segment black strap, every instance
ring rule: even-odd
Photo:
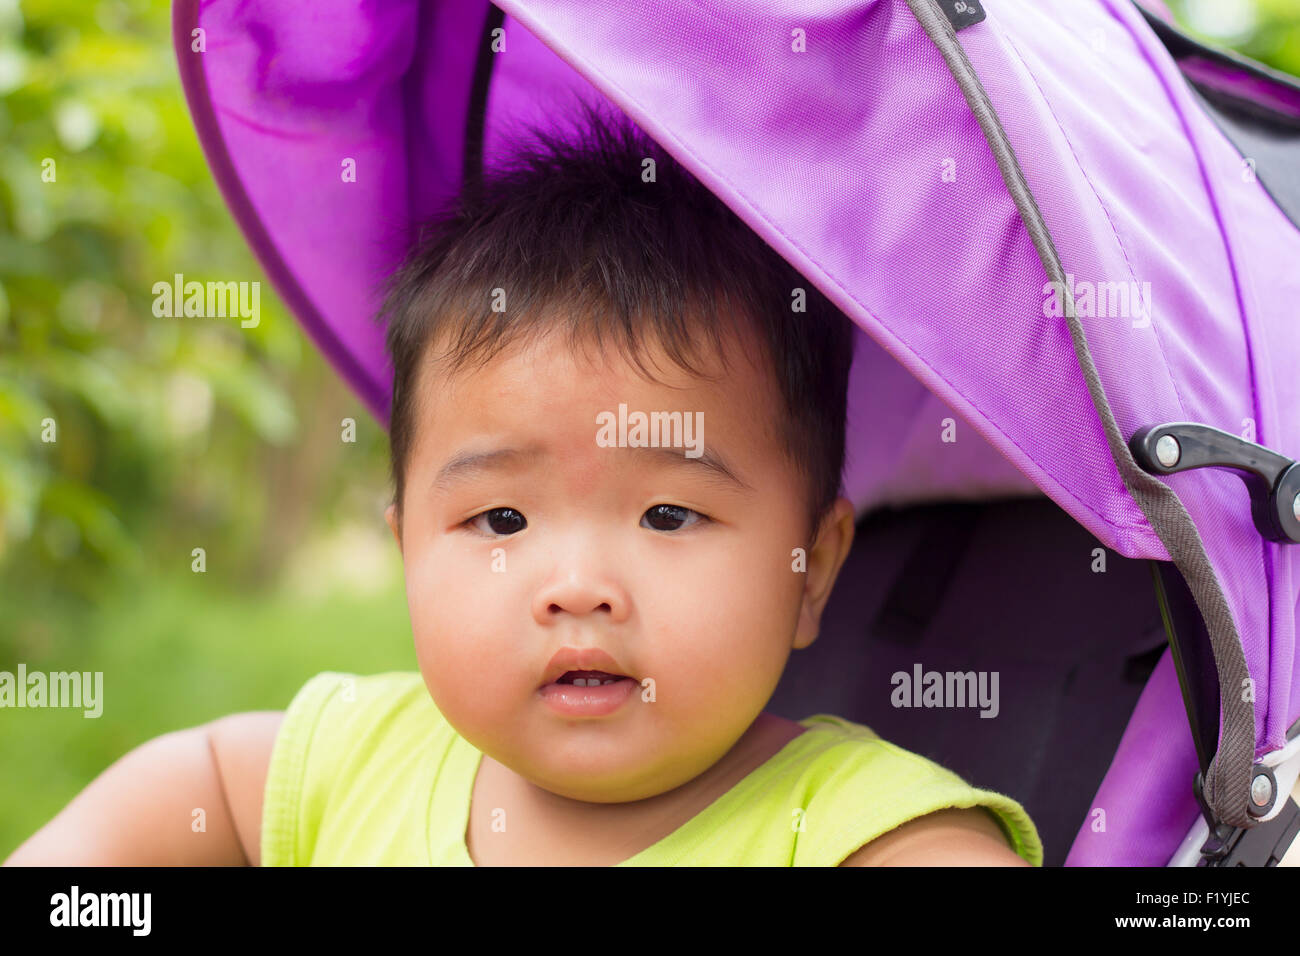
[[[1155,592],[1184,702],[1201,772],[1206,773],[1215,754],[1220,730],[1220,696],[1217,669],[1206,625],[1183,575],[1172,562],[1149,560]]]
[[[981,514],[980,508],[965,503],[934,507],[927,527],[908,556],[872,625],[873,637],[899,644],[910,645],[918,643],[928,629],[931,621],[943,605],[943,599],[968,548]]]
[[[476,198],[483,174],[483,151],[487,101],[496,56],[491,48],[493,31],[501,27],[505,17],[504,12],[494,5],[489,4],[480,40],[467,112],[462,165],[462,188],[470,198]]]

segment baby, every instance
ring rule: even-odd
[[[689,173],[632,125],[587,110],[578,135],[540,134],[429,222],[384,290],[383,318],[394,371],[390,432],[395,495],[386,518],[401,551],[419,674],[316,675],[283,712],[238,714],[150,741],[116,762],[8,860],[12,864],[855,865],[1042,865],[1040,837],[1020,805],[828,713],[793,721],[764,712],[792,650],[809,646],[854,536],[854,508],[840,493],[852,324]],[[206,831],[193,832],[193,808],[206,808]]]

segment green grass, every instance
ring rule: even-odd
[[[283,594],[257,598],[217,592],[192,575],[123,594],[92,612],[75,613],[52,608],[41,616],[40,640],[5,648],[0,669],[14,672],[20,659],[29,671],[103,671],[103,715],[89,719],[76,709],[0,709],[0,764],[6,784],[0,788],[0,860],[51,818],[106,767],[135,746],[162,733],[193,726],[232,712],[284,708],[307,678],[325,669],[366,673],[417,669],[404,594],[399,579],[388,593],[369,599],[336,594],[314,603]],[[0,607],[15,607],[16,594],[0,594]]]

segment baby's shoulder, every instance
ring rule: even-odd
[[[810,840],[818,855],[830,855],[842,865],[877,865],[887,859],[894,865],[1017,865],[1025,861],[1041,866],[1041,842],[1033,823],[1022,806],[1008,795],[971,785],[960,774],[930,758],[877,735],[871,728],[832,714],[816,714],[800,722],[817,732],[818,747],[809,747],[809,766],[800,769],[808,787],[808,812],[835,823],[833,841],[819,842],[820,832]]]
[[[324,671],[307,681],[289,704],[275,741],[266,777],[266,798],[263,810],[262,860],[265,866],[314,861],[318,845],[335,838],[345,840],[349,821],[366,808],[375,809],[374,793],[383,793],[388,809],[404,800],[419,802],[415,792],[435,759],[440,739],[449,748],[451,732],[435,706],[419,672],[393,672],[371,675]],[[382,821],[371,823],[382,830]]]
[[[1014,849],[991,811],[982,806],[964,808],[950,807],[931,812],[909,821],[865,844],[841,862],[839,866],[1031,866]]]
[[[322,672],[305,683],[286,710],[283,736],[295,740],[321,742],[315,745],[353,751],[359,748],[372,748],[399,737],[424,736],[446,726],[427,689],[419,672],[395,672],[368,675],[342,672]]]
[[[207,724],[209,745],[221,790],[230,814],[231,822],[249,864],[255,866],[260,864],[261,825],[266,781],[272,753],[284,716],[281,711],[236,712]]]

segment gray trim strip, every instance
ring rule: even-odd
[[[1221,822],[1247,828],[1256,822],[1246,811],[1255,747],[1253,701],[1242,700],[1243,681],[1249,676],[1241,643],[1229,607],[1194,523],[1173,489],[1138,466],[1120,432],[1098,376],[1056,248],[1008,138],[986,92],[946,16],[934,0],[907,0],[916,18],[942,54],[983,131],[1050,280],[1065,290],[1064,311],[1076,354],[1113,457],[1123,481],[1183,575],[1206,623],[1219,679],[1222,723],[1219,744],[1202,788],[1206,801]]]

